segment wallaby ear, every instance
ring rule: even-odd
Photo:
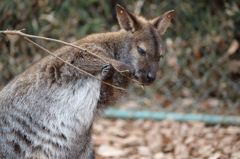
[[[162,15],[152,20],[153,25],[156,29],[157,27],[157,29],[161,36],[162,35],[165,33],[165,32],[168,26],[171,21],[172,18],[175,13],[175,11],[173,10],[166,12]]]
[[[126,31],[130,31],[134,32],[138,29],[139,25],[137,21],[136,15],[128,11],[119,5],[117,3],[116,8],[116,12],[118,21],[121,27],[122,28],[126,30]]]

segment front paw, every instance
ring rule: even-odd
[[[135,74],[135,68],[133,66],[129,65],[125,65],[125,67],[123,68],[121,68],[121,72],[125,74],[125,75],[129,77],[133,77]]]
[[[113,76],[114,72],[114,68],[111,64],[107,64],[103,66],[102,69],[102,74],[103,78],[109,78]]]

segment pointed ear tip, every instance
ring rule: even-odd
[[[170,10],[170,11],[165,12],[163,16],[166,17],[170,18],[171,20],[175,14],[175,11],[174,10]]]
[[[173,16],[175,14],[175,10],[171,10],[167,12],[167,15],[169,15]]]
[[[171,10],[170,12],[171,14],[175,14],[176,13],[175,10]]]
[[[124,9],[121,5],[117,4],[116,5],[116,9],[122,9],[123,10]]]

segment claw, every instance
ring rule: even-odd
[[[114,70],[113,66],[111,64],[107,64],[102,67],[102,72],[103,76],[111,76],[113,74]]]

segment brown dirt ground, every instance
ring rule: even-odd
[[[222,126],[218,125],[212,126],[208,126],[200,122],[180,122],[169,120],[158,121],[146,120],[134,120],[136,121],[118,119],[114,120],[102,118],[95,122],[93,129],[93,141],[97,159],[240,159],[240,127],[234,126]]]

